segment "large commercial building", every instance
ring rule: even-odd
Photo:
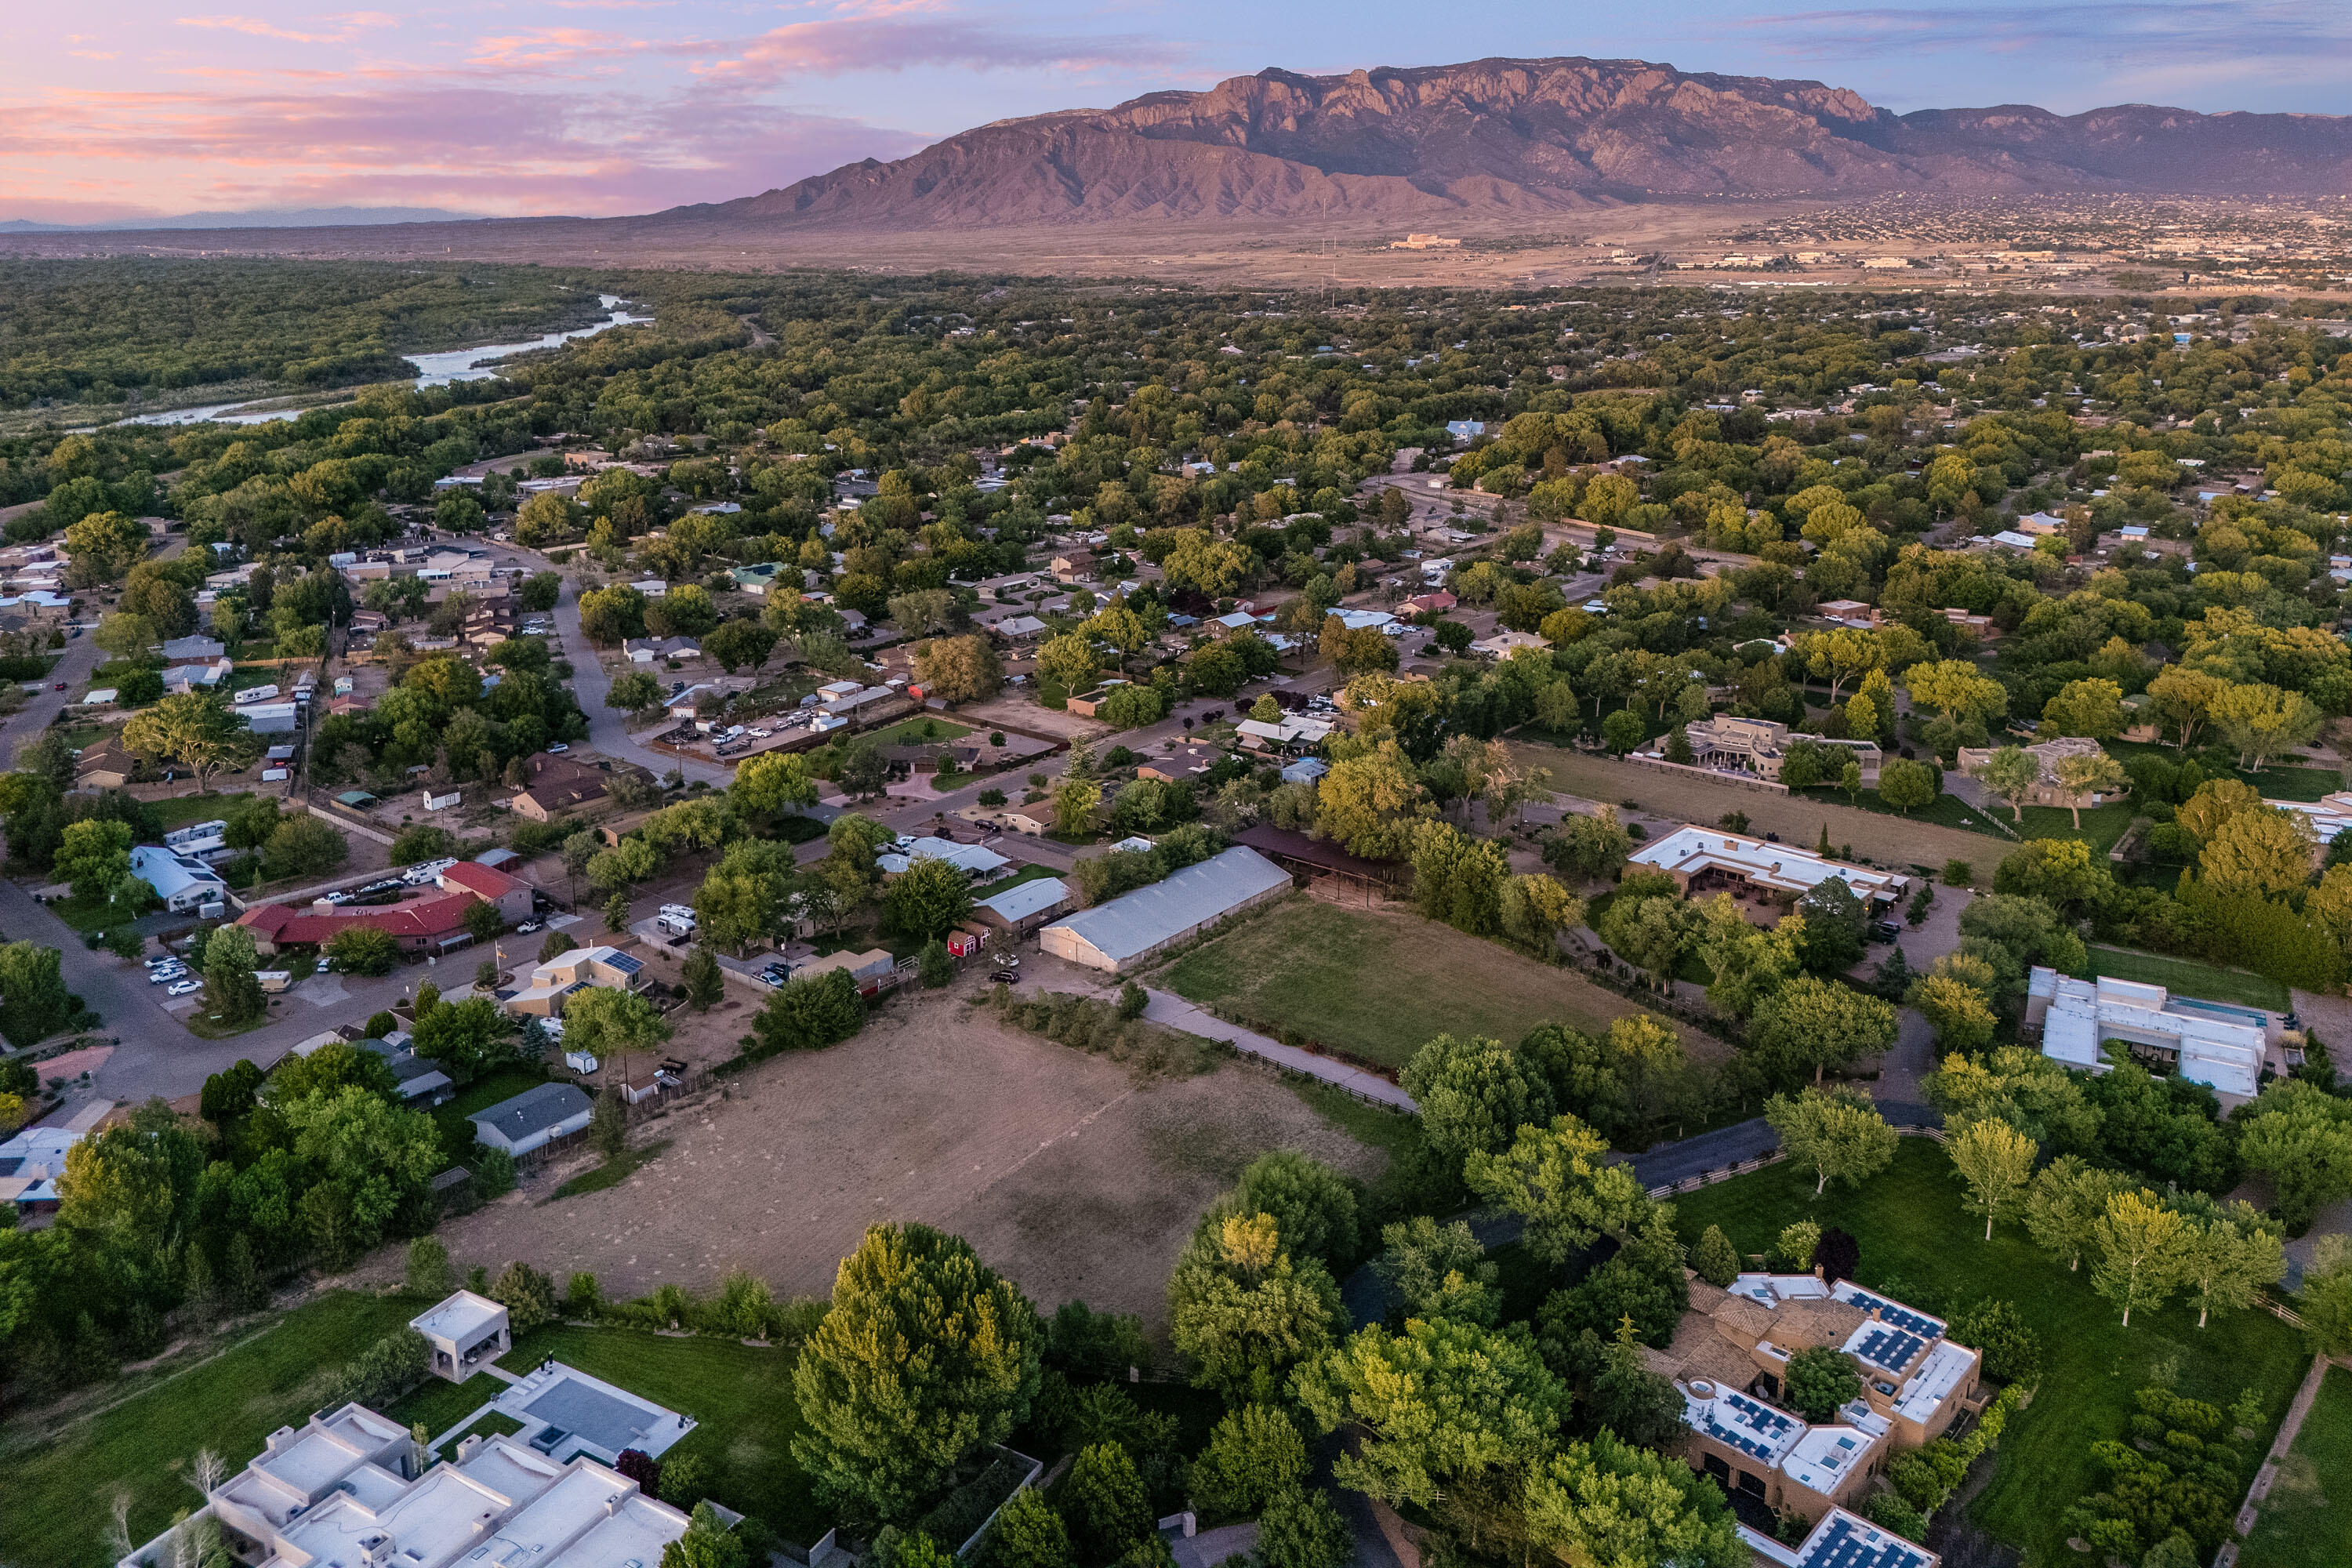
[[[1290,875],[1250,848],[1237,846],[1152,884],[1043,928],[1039,938],[1044,952],[1086,966],[1118,973],[1202,931],[1230,916],[1284,895],[1292,889]]]
[[[2248,1006],[2170,996],[2166,987],[2107,977],[2084,982],[2039,965],[2031,969],[2022,1030],[2030,1037],[2038,1032],[2045,1056],[2073,1067],[2105,1072],[2111,1065],[2101,1052],[2105,1043],[2115,1039],[2163,1070],[2177,1070],[2186,1080],[2209,1085],[2220,1093],[2252,1097],[2259,1091],[2260,1076],[2278,1026],[2270,1014]]]
[[[1867,908],[1882,909],[1902,900],[1911,880],[1904,875],[1827,858],[1798,847],[1744,837],[1722,829],[1685,826],[1628,856],[1628,864],[1667,872],[1687,898],[1721,890],[1801,896],[1829,879],[1843,879]]]

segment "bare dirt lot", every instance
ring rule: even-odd
[[[959,1000],[960,992],[901,997],[854,1040],[823,1053],[778,1058],[737,1080],[726,1100],[714,1100],[637,1128],[636,1142],[673,1141],[660,1156],[615,1188],[549,1204],[562,1168],[440,1232],[460,1267],[522,1259],[554,1273],[593,1270],[609,1295],[636,1295],[667,1280],[705,1288],[740,1264],[791,1296],[827,1293],[838,1262],[872,1222],[919,1220],[962,1235],[1046,1310],[1071,1298],[1160,1320],[1166,1278],[1199,1213],[1260,1152],[1295,1147],[1360,1177],[1375,1174],[1382,1157],[1324,1121],[1277,1079],[1235,1064],[1180,1081],[1140,1081],[1113,1063],[1009,1028]]]

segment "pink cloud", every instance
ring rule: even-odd
[[[327,18],[345,24],[341,31],[331,33],[312,33],[289,30],[257,18],[236,15],[174,17],[177,26],[196,28],[232,31],[262,37],[309,44],[329,44],[347,42],[361,30],[395,26],[399,19],[383,13],[359,12]]]

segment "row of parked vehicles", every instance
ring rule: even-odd
[[[145,961],[150,984],[164,984],[167,988],[167,994],[175,997],[194,994],[203,989],[203,982],[194,975],[183,960],[174,955]]]

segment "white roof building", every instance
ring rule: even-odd
[[[643,1494],[637,1483],[587,1456],[559,1463],[520,1436],[467,1437],[454,1461],[431,1465],[405,1426],[355,1403],[270,1434],[264,1453],[209,1493],[198,1512],[252,1545],[238,1554],[257,1568],[340,1564],[350,1568],[457,1568],[495,1547],[501,1562],[529,1562],[536,1568],[615,1568],[659,1562],[664,1546],[687,1533],[688,1515]],[[123,1557],[117,1568],[167,1568],[175,1559],[172,1531]]]
[[[2347,827],[2352,827],[2352,791],[2337,791],[2330,794],[2318,802],[2296,802],[2265,799],[2263,805],[2305,817],[2319,844],[2326,845]]]
[[[896,875],[905,872],[915,859],[940,859],[952,863],[974,878],[992,874],[1012,863],[1007,858],[976,845],[924,837],[905,853],[885,853],[877,858],[877,868],[886,874]]]
[[[1491,637],[1475,641],[1470,646],[1470,651],[1490,658],[1504,658],[1521,648],[1548,649],[1552,646],[1547,639],[1532,634],[1513,630],[1502,630]]]
[[[131,849],[131,873],[149,883],[174,913],[187,913],[225,900],[226,889],[224,879],[210,865],[194,855],[162,846],[140,845]]]
[[[975,902],[975,910],[988,912],[1007,926],[1018,929],[1023,921],[1064,907],[1070,897],[1068,886],[1058,878],[1045,878],[1017,884]]]
[[[1671,874],[1689,895],[1717,879],[1801,895],[1830,879],[1841,878],[1864,904],[1898,899],[1906,891],[1909,879],[1902,875],[1827,859],[1798,847],[1747,837],[1720,829],[1685,826],[1628,856],[1629,863]]]
[[[1250,848],[1237,846],[1143,888],[1043,928],[1039,937],[1044,951],[1080,964],[1115,973],[1202,931],[1224,918],[1290,891],[1291,876]]]
[[[41,1205],[54,1205],[60,1200],[57,1182],[64,1170],[67,1151],[85,1135],[81,1131],[62,1126],[26,1127],[0,1143],[0,1203],[13,1204],[19,1212],[32,1212]]]
[[[2251,1097],[2257,1092],[2273,1024],[2266,1012],[2235,1005],[2170,996],[2165,987],[2108,977],[2084,982],[2037,965],[2030,973],[2023,1029],[2040,1032],[2044,1056],[2074,1067],[2104,1072],[2110,1065],[2100,1052],[2105,1040],[2117,1040],[2175,1065],[2182,1079],[2211,1087],[2219,1093]]]

